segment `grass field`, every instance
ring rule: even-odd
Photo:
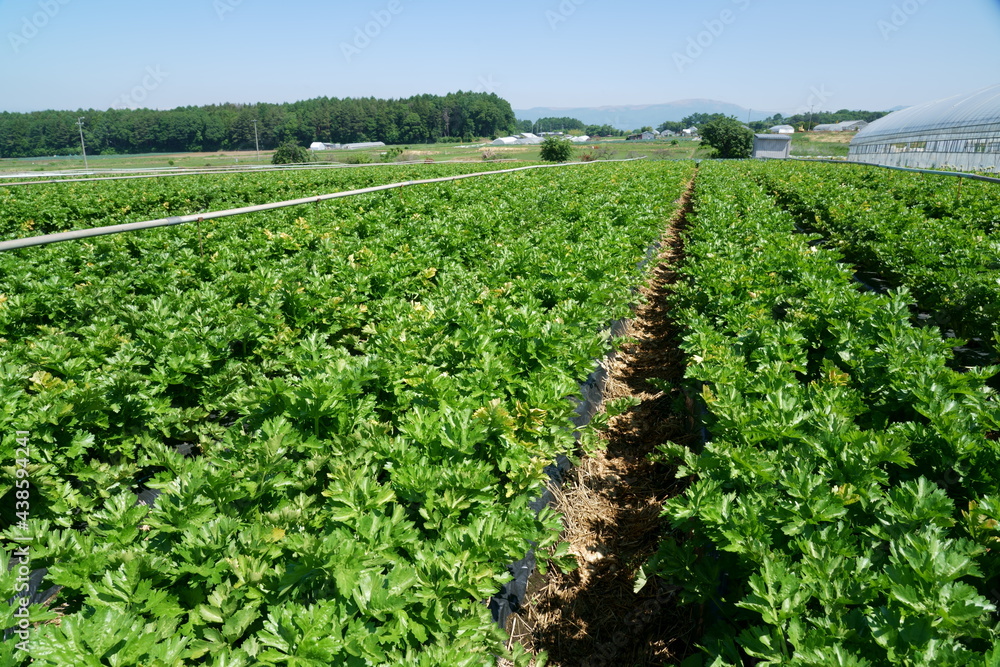
[[[255,151],[227,151],[212,153],[193,153],[93,156],[88,156],[89,171],[213,168],[223,169],[249,165],[270,164],[272,151],[261,151],[259,158]],[[680,139],[675,147],[668,142],[640,143],[627,142],[622,138],[591,141],[575,148],[574,160],[579,160],[587,153],[599,159],[618,159],[645,155],[655,159],[675,159],[708,158],[710,151],[694,140]],[[426,144],[401,146],[404,150],[394,161],[483,161],[483,150],[492,149],[498,159],[536,161],[540,160],[540,148],[536,146],[492,147],[486,139],[468,144]],[[81,156],[43,158],[0,158],[0,174],[29,173],[58,173],[84,170],[84,162]],[[383,161],[382,151],[335,150],[314,153],[317,163],[377,163]]]
[[[808,132],[793,134],[792,147],[792,156],[847,157],[849,150],[849,145],[856,133],[830,132]]]
[[[87,164],[91,171],[164,169],[224,168],[271,163],[271,151],[230,151],[209,153],[194,153],[88,156]],[[623,138],[597,139],[575,148],[574,160],[580,160],[586,153],[603,160],[645,156],[655,159],[703,159],[711,157],[711,151],[696,140],[678,138],[675,146],[672,141],[642,142],[626,142]],[[483,159],[482,152],[490,147],[499,159],[536,161],[540,159],[538,146],[492,147],[486,139],[469,144],[427,144],[401,146],[405,150],[395,161],[479,161]],[[792,154],[798,156],[847,157],[851,133],[798,133],[793,136]],[[66,172],[84,169],[84,160],[79,156],[43,158],[0,158],[0,174]],[[380,150],[364,151],[335,150],[314,153],[317,163],[333,163],[382,162]]]

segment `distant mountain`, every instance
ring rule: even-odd
[[[647,126],[655,127],[666,121],[677,121],[696,113],[721,113],[735,117],[745,122],[748,117],[748,109],[734,104],[714,100],[700,99],[687,99],[664,104],[575,108],[539,107],[523,110],[514,110],[517,119],[534,121],[546,117],[568,117],[575,118],[589,125],[602,125],[607,124],[622,130],[629,130]],[[773,116],[776,111],[751,111],[750,120],[763,120]]]

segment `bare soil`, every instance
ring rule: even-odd
[[[696,438],[695,423],[679,385],[686,367],[678,332],[670,315],[670,296],[683,250],[680,237],[691,189],[682,201],[681,211],[664,235],[651,282],[641,290],[642,298],[626,331],[627,342],[606,366],[610,374],[604,401],[627,397],[637,398],[640,404],[612,420],[602,436],[604,448],[581,462],[569,483],[558,492],[555,509],[564,515],[564,537],[580,565],[576,571],[563,574],[551,567],[547,576],[534,576],[526,613],[512,617],[511,637],[536,655],[543,650],[549,654],[549,665],[585,667],[677,664],[690,655],[699,636],[699,611],[677,605],[674,590],[653,577],[639,593],[633,591],[638,568],[652,555],[669,527],[660,517],[663,501],[684,491],[685,484],[675,479],[673,467],[650,461],[649,455],[664,442],[692,443]],[[650,378],[671,382],[666,392],[649,383]]]

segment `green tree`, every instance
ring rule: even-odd
[[[714,113],[710,114],[706,113],[695,113],[682,119],[681,122],[685,128],[692,127],[700,127],[715,120],[726,118],[725,114],[719,113]]]
[[[606,124],[602,125],[587,125],[584,130],[584,133],[590,136],[621,136],[625,134],[625,132]]]
[[[277,165],[282,164],[297,164],[311,161],[311,155],[307,149],[293,142],[286,142],[279,146],[273,155],[271,163]]]
[[[550,136],[543,141],[541,145],[541,160],[549,162],[565,162],[569,160],[572,155],[572,143],[565,139],[561,139],[555,136]]]
[[[585,126],[580,120],[568,117],[548,117],[544,118],[540,118],[534,125],[536,132],[550,132],[574,130],[583,130]]]
[[[656,129],[661,132],[667,131],[671,131],[675,133],[678,133],[690,126],[678,121],[667,121],[660,124]]]
[[[715,149],[716,157],[727,159],[739,159],[748,158],[752,155],[754,135],[752,131],[744,126],[736,119],[723,117],[709,122],[699,130],[704,143]]]

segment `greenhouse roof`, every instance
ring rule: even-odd
[[[1000,126],[1000,83],[968,94],[959,95],[914,106],[890,114],[873,122],[859,132],[852,143],[879,143],[899,137],[916,135],[925,132],[932,133],[939,130],[948,130],[957,128],[995,125]]]

